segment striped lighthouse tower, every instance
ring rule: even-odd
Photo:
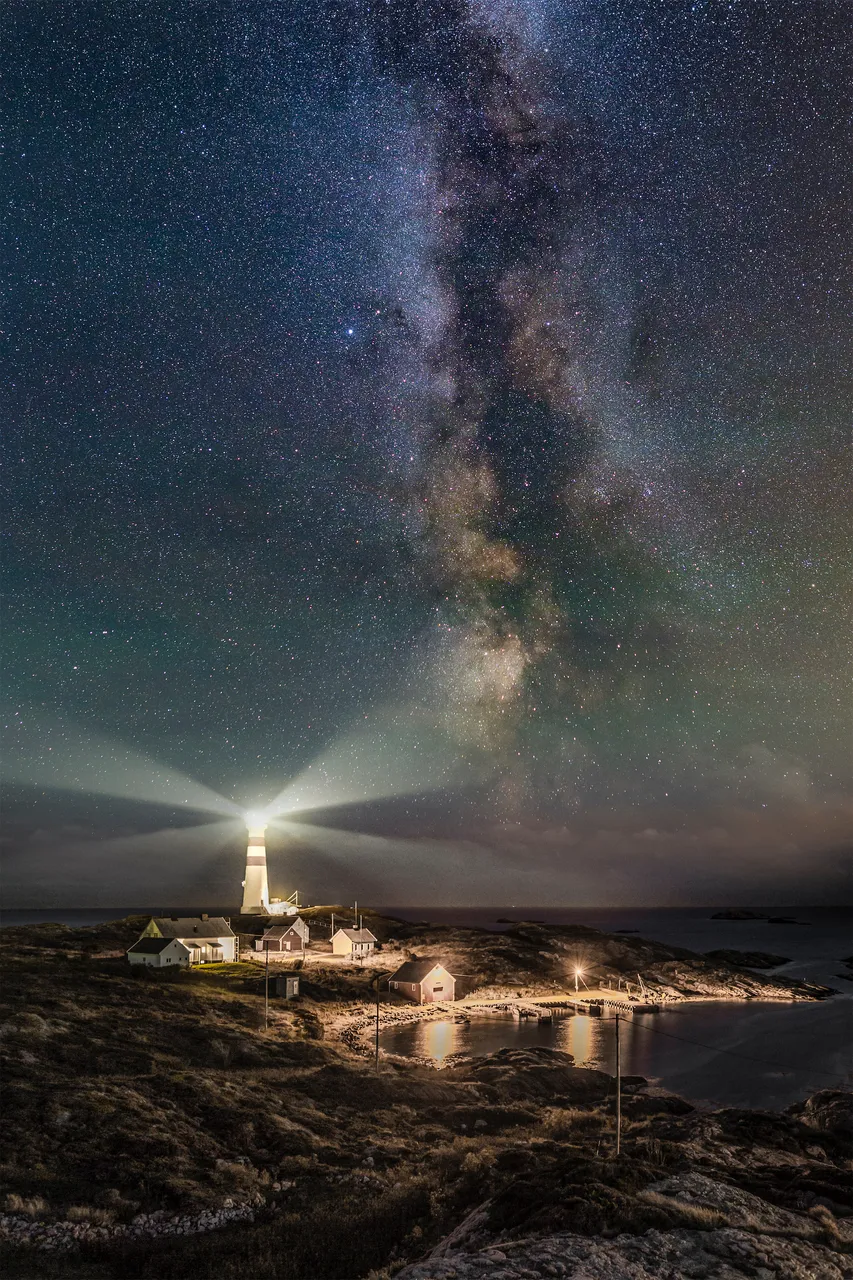
[[[265,842],[266,821],[262,815],[246,814],[246,822],[248,833],[248,840],[245,878],[243,882],[243,897],[241,914],[246,915],[269,914],[269,894]]]

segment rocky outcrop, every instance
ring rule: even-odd
[[[828,1089],[820,1091],[801,1103],[789,1108],[787,1114],[795,1116],[805,1124],[848,1139],[853,1139],[853,1094],[845,1090]]]
[[[603,1072],[575,1067],[572,1054],[543,1047],[520,1049],[503,1049],[483,1057],[475,1058],[450,1069],[447,1073],[449,1079],[476,1084],[482,1093],[497,1102],[506,1103],[524,1101],[551,1102],[559,1098],[566,1105],[595,1103],[604,1100],[613,1089],[613,1079]]]
[[[396,1280],[516,1280],[533,1280],[537,1277],[563,1277],[567,1280],[683,1280],[818,1280],[849,1280],[853,1273],[853,1261],[815,1242],[767,1235],[734,1228],[722,1228],[705,1231],[681,1229],[670,1232],[652,1230],[641,1236],[621,1235],[610,1241],[566,1234],[538,1240],[492,1246],[473,1255],[454,1254],[405,1267],[397,1273]]]
[[[563,1277],[570,1280],[659,1280],[663,1277],[695,1277],[702,1280],[844,1280],[853,1278],[853,1260],[845,1251],[846,1240],[828,1215],[820,1220],[775,1207],[756,1196],[695,1172],[667,1178],[639,1192],[637,1198],[676,1222],[670,1230],[653,1228],[641,1234],[623,1233],[609,1239],[565,1232],[533,1238],[511,1239],[499,1234],[486,1244],[481,1240],[490,1220],[489,1205],[479,1207],[424,1260],[399,1271],[397,1280],[530,1280],[534,1277]]]

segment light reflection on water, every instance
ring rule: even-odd
[[[457,1021],[452,1018],[404,1025],[383,1033],[381,1046],[389,1052],[430,1059],[440,1066],[452,1055],[481,1055],[505,1047],[526,1047],[543,1046],[571,1053],[579,1066],[599,1066],[606,1055],[605,1041],[608,1028],[612,1036],[612,1027],[602,1026],[602,1019],[580,1016],[558,1018],[551,1024],[526,1019],[519,1021],[497,1016],[475,1018],[470,1021]]]
[[[659,1013],[620,1020],[623,1073],[640,1075],[695,1101],[734,1106],[782,1108],[822,1088],[851,1086],[849,1046],[853,1029],[853,999],[837,997],[817,1003],[723,1002],[694,1002]],[[493,1053],[500,1049],[545,1047],[569,1052],[577,1065],[615,1072],[615,1024],[614,1017],[558,1016],[550,1023],[492,1015],[457,1022],[453,1017],[399,1025],[382,1032],[381,1045],[386,1052],[432,1060],[439,1067],[455,1055],[470,1057]]]

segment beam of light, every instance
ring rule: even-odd
[[[275,834],[288,836],[287,846],[274,841],[270,873],[272,892],[283,896],[295,887],[294,870],[311,882],[303,886],[309,891],[322,884],[334,885],[338,894],[342,882],[351,886],[348,892],[357,892],[359,896],[372,895],[374,901],[388,902],[392,884],[395,902],[423,902],[425,889],[428,898],[470,892],[470,882],[489,883],[495,872],[495,855],[491,849],[469,841],[447,842],[439,839],[387,837],[321,826],[302,821],[275,820]],[[286,864],[289,868],[286,881],[282,885],[280,869]]]
[[[240,814],[238,807],[208,787],[173,768],[92,730],[57,719],[50,720],[35,713],[6,716],[6,741],[2,774],[4,780],[29,786],[107,796],[229,816]]]
[[[422,857],[426,848],[435,842],[392,837],[386,837],[299,822],[292,822],[285,819],[276,819],[275,830],[290,836],[305,844],[321,846],[323,851],[333,858],[349,859],[356,856],[377,858],[381,862],[386,861],[394,853],[408,853]]]
[[[457,747],[435,721],[409,708],[389,708],[374,715],[338,739],[280,792],[265,810],[269,819],[298,812],[419,794],[442,789],[461,789],[483,779],[485,767],[483,761],[460,755]]]
[[[45,908],[58,902],[65,906],[123,906],[136,903],[156,911],[174,904],[187,905],[200,902],[212,892],[237,897],[230,858],[222,860],[223,853],[239,838],[240,824],[232,820],[222,820],[186,827],[173,827],[112,837],[87,837],[61,829],[36,831],[21,851],[6,855],[5,899]]]

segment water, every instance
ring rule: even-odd
[[[853,983],[844,981],[841,959],[853,952],[852,912],[844,908],[800,908],[777,912],[802,922],[787,925],[756,921],[712,921],[713,909],[494,909],[488,910],[393,909],[393,914],[410,919],[501,930],[513,926],[497,922],[499,917],[540,920],[549,924],[575,924],[607,931],[636,930],[639,936],[701,952],[721,948],[767,951],[790,958],[773,973],[825,983],[843,993],[819,1003],[697,1002],[654,1015],[640,1015],[620,1023],[624,1073],[641,1075],[698,1103],[780,1109],[822,1088],[853,1085]],[[577,1015],[546,1024],[490,1017],[459,1025],[452,1020],[399,1026],[384,1033],[381,1046],[389,1052],[425,1057],[440,1065],[449,1054],[484,1054],[503,1047],[542,1045],[571,1052],[578,1065],[615,1071],[614,1022]]]
[[[853,1086],[849,1048],[853,1002],[849,997],[815,1005],[699,1002],[661,1013],[619,1020],[624,1074],[640,1075],[700,1104],[780,1109],[824,1087]],[[400,1025],[381,1034],[381,1046],[387,1052],[430,1059],[439,1067],[450,1054],[480,1055],[506,1047],[544,1046],[572,1053],[577,1065],[615,1072],[615,1020],[577,1015],[557,1018],[551,1025],[488,1016],[457,1024],[453,1019]]]

